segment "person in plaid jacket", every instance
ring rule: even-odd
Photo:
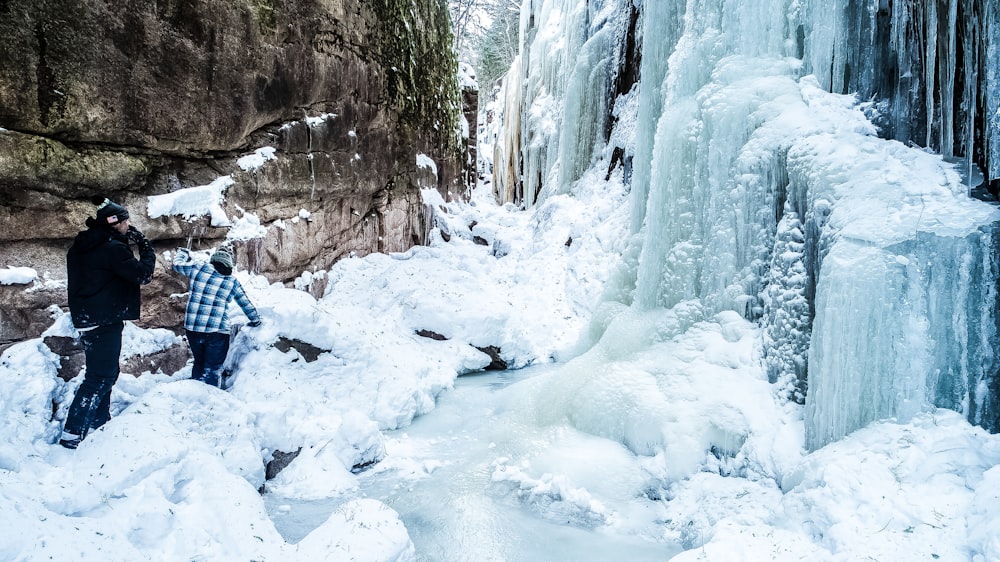
[[[184,325],[189,345],[193,356],[192,379],[201,381],[220,388],[222,370],[229,349],[230,339],[230,329],[228,317],[228,303],[235,300],[249,320],[249,326],[255,327],[261,324],[260,316],[237,279],[232,276],[234,258],[231,250],[223,247],[213,253],[208,263],[193,261],[188,249],[178,248],[172,268],[190,279],[190,294],[186,308]]]

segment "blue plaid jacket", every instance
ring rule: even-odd
[[[188,262],[189,257],[186,252],[177,252],[172,268],[190,278],[190,294],[186,309],[184,325],[186,330],[197,332],[229,332],[228,311],[228,303],[235,300],[251,322],[261,321],[259,315],[247,296],[241,284],[232,276],[225,276],[216,271],[213,265],[206,263]]]

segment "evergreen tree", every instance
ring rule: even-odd
[[[454,46],[460,60],[471,63],[476,69],[478,81],[482,84],[490,84],[501,78],[508,70],[519,49],[519,24],[520,4],[519,0],[449,0],[449,9],[452,20],[452,29],[454,36]]]

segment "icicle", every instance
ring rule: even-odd
[[[934,87],[935,81],[937,45],[937,2],[926,2],[926,19],[924,28],[925,54],[924,75],[926,132],[924,146],[932,146],[932,139],[934,128],[934,113],[936,88]]]
[[[990,151],[987,166],[987,179],[1000,179],[1000,66],[995,62],[1000,60],[1000,0],[987,0],[984,12],[984,21],[986,52],[986,76],[984,82],[986,86],[986,144]]]
[[[979,53],[977,47],[980,40],[979,35],[978,22],[974,21],[964,36],[963,51],[966,55],[964,59],[964,66],[965,86],[963,96],[962,109],[966,115],[966,121],[963,133],[963,152],[965,156],[965,177],[967,178],[968,194],[972,195],[972,189],[978,184],[974,179],[977,174],[976,166],[973,161],[975,135],[975,121],[977,105],[979,77]]]
[[[955,94],[957,50],[957,0],[949,0],[948,6],[946,44],[946,56],[940,61],[943,69],[940,84],[941,90],[941,105],[939,149],[944,156],[949,157],[954,155],[954,134],[955,110],[954,106]]]

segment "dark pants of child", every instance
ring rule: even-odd
[[[81,339],[84,346],[86,371],[82,382],[69,409],[64,427],[64,432],[77,436],[82,440],[90,430],[98,428],[110,420],[110,400],[112,389],[119,376],[119,357],[121,353],[123,322],[112,323],[81,332]]]
[[[199,380],[216,387],[220,387],[224,363],[228,352],[230,341],[230,336],[228,332],[223,333],[215,332],[208,333],[188,331],[186,331],[188,343],[193,355],[192,379]]]

